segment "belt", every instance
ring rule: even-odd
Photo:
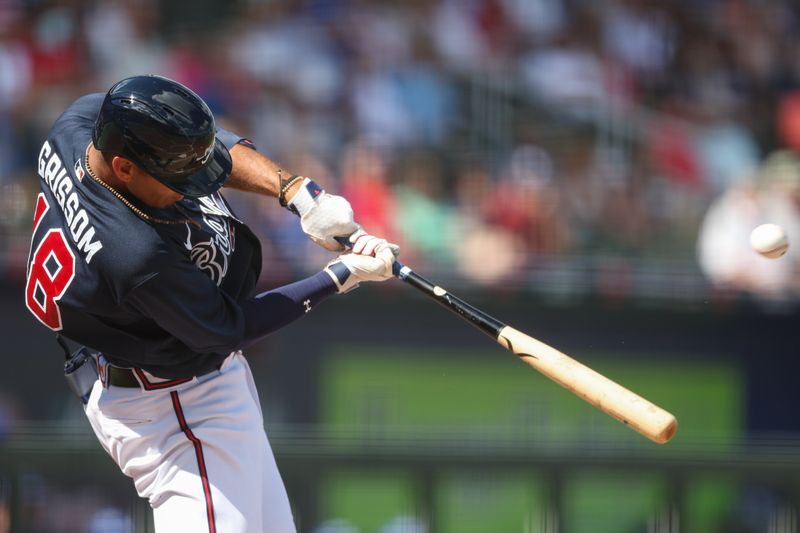
[[[109,365],[106,366],[107,380],[108,385],[111,385],[119,387],[137,388],[141,386],[132,369],[114,367]]]
[[[220,366],[204,373],[194,376],[169,380],[155,379],[140,369],[136,368],[122,368],[109,365],[105,365],[105,382],[106,386],[113,386],[127,388],[141,388],[145,390],[159,390],[179,385],[190,382],[196,377],[200,377],[214,371],[219,370]]]

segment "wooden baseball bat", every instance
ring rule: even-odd
[[[505,324],[428,281],[408,267],[396,261],[393,266],[395,276],[433,299],[498,342],[502,346],[516,355],[530,366],[583,399],[656,443],[664,444],[673,437],[677,429],[677,420],[672,414],[554,348]]]

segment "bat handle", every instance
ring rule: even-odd
[[[405,280],[412,271],[411,269],[395,259],[395,261],[392,266],[392,270],[394,275],[401,280]],[[333,238],[347,249],[352,248],[352,243],[349,236],[347,237],[342,236],[338,236]]]
[[[413,272],[410,268],[406,266],[396,259],[392,266],[392,270],[394,275],[401,280],[405,280],[409,274]]]

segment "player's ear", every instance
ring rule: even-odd
[[[132,180],[137,169],[135,164],[129,160],[123,157],[114,155],[111,160],[111,167],[118,179],[128,184]]]

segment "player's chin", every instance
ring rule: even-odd
[[[141,185],[134,193],[138,198],[151,207],[158,208],[166,208],[182,200],[184,195],[164,185],[153,178],[148,176],[148,180],[142,180]]]
[[[170,193],[170,194],[162,196],[158,198],[153,201],[153,206],[159,208],[165,208],[175,204],[183,199],[184,197],[183,195],[176,193]]]

